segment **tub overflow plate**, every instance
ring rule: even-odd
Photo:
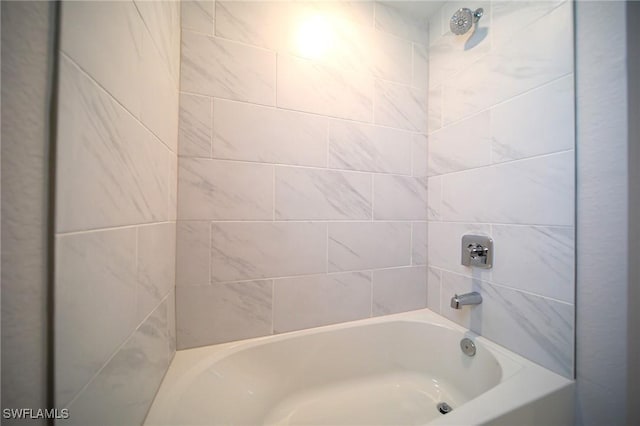
[[[465,338],[460,341],[460,346],[463,353],[468,356],[474,356],[476,353],[476,346],[472,340],[468,338]]]

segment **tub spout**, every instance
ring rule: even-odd
[[[451,299],[451,308],[456,309],[460,309],[466,305],[476,305],[482,303],[482,296],[477,292],[473,292],[460,295],[455,294]]]

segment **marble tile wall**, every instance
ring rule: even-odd
[[[571,2],[472,1],[463,3],[449,1],[431,18],[428,57],[429,80],[428,153],[428,304],[430,308],[552,370],[573,378],[575,228],[574,217],[574,127],[573,14]],[[489,234],[494,240],[495,251],[494,266],[491,270],[473,269],[460,265],[460,241],[462,234]],[[485,8],[476,33],[453,37],[448,28],[448,19],[458,7]],[[477,307],[452,310],[448,301],[454,294],[473,290],[483,293],[483,304]]]
[[[56,343],[56,406],[70,408],[70,424],[94,424],[97,418],[103,424],[141,424],[175,350],[175,281],[178,151],[180,4],[173,2],[64,2],[62,6],[56,198]]]
[[[265,2],[182,1],[182,57],[179,130],[178,203],[176,284],[178,349],[199,346],[422,308],[427,306],[427,133],[428,22],[404,15],[392,7],[371,2]],[[321,54],[303,48],[304,37],[311,37],[311,47],[327,42],[328,48]]]

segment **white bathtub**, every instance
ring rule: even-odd
[[[181,351],[176,354],[146,419],[146,425],[437,425],[499,424],[510,425],[573,425],[573,382],[543,368],[425,309],[408,313],[364,320],[279,335]],[[464,337],[472,338],[477,347],[477,354],[471,358],[462,353],[458,342]],[[449,414],[441,415],[435,405],[444,400],[454,409]]]

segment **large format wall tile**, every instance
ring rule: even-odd
[[[351,222],[347,223],[329,223],[329,230],[328,255],[329,271],[344,271],[370,269],[409,265],[411,248],[411,227],[410,223],[378,222]]]
[[[412,265],[423,265],[427,264],[428,235],[428,224],[425,222],[414,222],[412,225],[412,234],[411,238],[412,244],[412,251],[411,255],[412,261]]]
[[[278,279],[274,281],[274,332],[277,333],[366,318],[371,315],[371,277],[369,273],[362,272],[346,273]]]
[[[346,220],[371,219],[371,205],[372,184],[370,175],[360,173],[323,170],[289,167],[276,167],[275,178],[275,218],[279,220]]]
[[[72,415],[64,422],[73,425],[82,425],[95,424],[97,419],[102,424],[141,424],[144,419],[172,358],[168,316],[168,301],[164,300],[152,313],[92,380],[79,396],[68,408]]]
[[[426,178],[419,178],[388,175],[374,175],[374,218],[377,220],[427,220],[427,182]]]
[[[497,106],[491,110],[492,159],[494,163],[573,149],[574,145],[574,81],[572,74]]]
[[[89,74],[116,99],[135,116],[139,117],[140,111],[141,95],[137,88],[140,83],[142,40],[145,28],[133,2],[69,2],[64,3],[61,26],[61,50]],[[67,72],[60,72],[63,77]]]
[[[273,323],[258,334],[266,334],[371,316],[370,269],[426,264],[428,147],[427,138],[428,39],[426,22],[393,10],[382,10],[374,20],[374,2],[249,2],[219,1],[182,4],[183,20],[179,192],[177,252],[178,314],[183,319],[177,335],[182,347],[242,338],[243,334],[224,331],[222,314],[207,313],[207,300],[222,297],[222,290],[208,290],[209,286],[267,279],[274,281],[275,295]],[[399,297],[385,296],[380,309],[394,311],[411,308],[412,289],[404,289]],[[332,31],[327,50],[317,55],[301,38],[306,30],[314,43],[325,26]],[[230,315],[239,323],[251,321],[250,309],[237,309]],[[221,322],[213,326],[197,324],[201,319]],[[379,223],[378,218],[401,221]],[[374,97],[378,103],[374,121]]]
[[[373,78],[357,72],[343,70],[335,66],[330,66],[306,59],[285,55],[278,55],[277,80],[278,94],[277,105],[283,108],[309,112],[328,116],[368,122],[372,122],[373,96]]]
[[[172,80],[177,87],[179,81],[180,57],[180,34],[177,30],[180,26],[180,2],[170,1],[148,1],[134,0],[135,4],[156,48],[160,55],[161,60],[169,70]]]
[[[375,85],[374,120],[376,124],[414,131],[423,132],[427,132],[427,93],[425,89],[418,89],[403,85],[380,80],[376,80]]]
[[[143,50],[141,60],[141,77],[140,92],[142,93],[140,119],[172,152],[177,152],[177,144],[179,113],[179,98],[177,77],[172,76],[168,67],[152,41],[150,36],[145,32],[143,39]],[[155,2],[142,2],[146,3],[157,3]]]
[[[272,334],[272,281],[268,280],[231,283],[219,283],[214,285],[177,287],[177,304],[186,308],[177,310],[178,349],[184,349],[192,347],[218,343]]]
[[[374,271],[372,281],[373,288],[372,303],[373,315],[383,315],[425,308],[427,305],[427,282],[426,267],[417,267],[397,268]]]
[[[339,120],[331,120],[329,124],[328,151],[328,167],[335,168],[386,173],[411,174],[412,142],[413,134],[408,132],[384,127]]]
[[[380,30],[397,36],[409,40],[419,43],[427,44],[429,31],[427,21],[422,19],[417,19],[401,11],[392,5],[385,3],[375,2],[375,27]]]
[[[105,231],[58,236],[56,243],[56,381],[56,403],[62,407],[66,406],[71,400],[107,361],[117,347],[121,345],[134,330],[136,325],[136,228],[128,228]]]
[[[168,294],[175,284],[176,244],[176,223],[162,223],[146,226],[142,226],[137,229],[137,288],[136,292],[138,321],[143,321],[146,317]]]
[[[450,221],[496,223],[511,223],[574,226],[574,151],[560,153],[447,175],[443,177],[442,202],[442,219]]]
[[[267,220],[273,218],[273,167],[268,165],[241,163],[195,158],[181,158],[179,164],[179,206],[178,215],[181,220]]]
[[[274,53],[240,44],[219,38],[211,37],[188,31],[182,32],[181,90],[188,92],[225,98],[252,102],[260,104],[271,105],[275,104],[275,85],[276,59]]]
[[[500,46],[448,81],[444,85],[445,96],[444,100],[445,122],[451,122],[480,111],[488,107],[540,86],[553,80],[569,74],[573,71],[573,40],[571,3],[567,2],[554,10],[545,17],[522,31],[507,44]]]
[[[495,265],[492,271],[492,282],[513,288],[537,294],[570,303],[574,303],[574,269],[575,265],[574,246],[574,229],[570,227],[512,226],[504,225],[492,225],[492,236],[499,247],[495,252]]]
[[[574,309],[572,305],[489,284],[479,280],[442,271],[442,293],[441,298],[442,314],[470,329],[560,374],[570,378],[573,374],[573,321]],[[451,296],[456,293],[460,294],[475,290],[482,294],[483,300],[481,305],[455,310],[447,307]]]
[[[491,152],[492,136],[490,124],[490,113],[486,111],[441,129],[431,134],[429,138],[429,148],[428,162],[430,175],[436,175],[474,168],[491,164]]]
[[[180,2],[181,8],[181,27],[184,29],[191,30],[213,36],[215,9],[215,4],[214,0],[186,0]]]
[[[69,60],[63,56],[60,64],[61,70],[58,139],[65,142],[59,144],[57,156],[57,232],[63,232],[163,220],[167,220],[168,180],[170,153],[168,149],[110,96],[101,89]]]
[[[183,93],[180,96],[179,125],[179,151],[180,156],[193,157],[211,157],[213,125],[213,102],[211,98]]]
[[[297,222],[283,223],[213,223],[212,228],[212,281],[231,281],[321,273],[326,272],[326,223],[301,223]]]
[[[179,221],[176,227],[176,285],[203,285],[210,283],[210,268],[211,248],[210,222],[200,221]]]
[[[313,115],[225,100],[214,99],[214,116],[213,157],[216,158],[324,167],[326,163],[327,118]]]

